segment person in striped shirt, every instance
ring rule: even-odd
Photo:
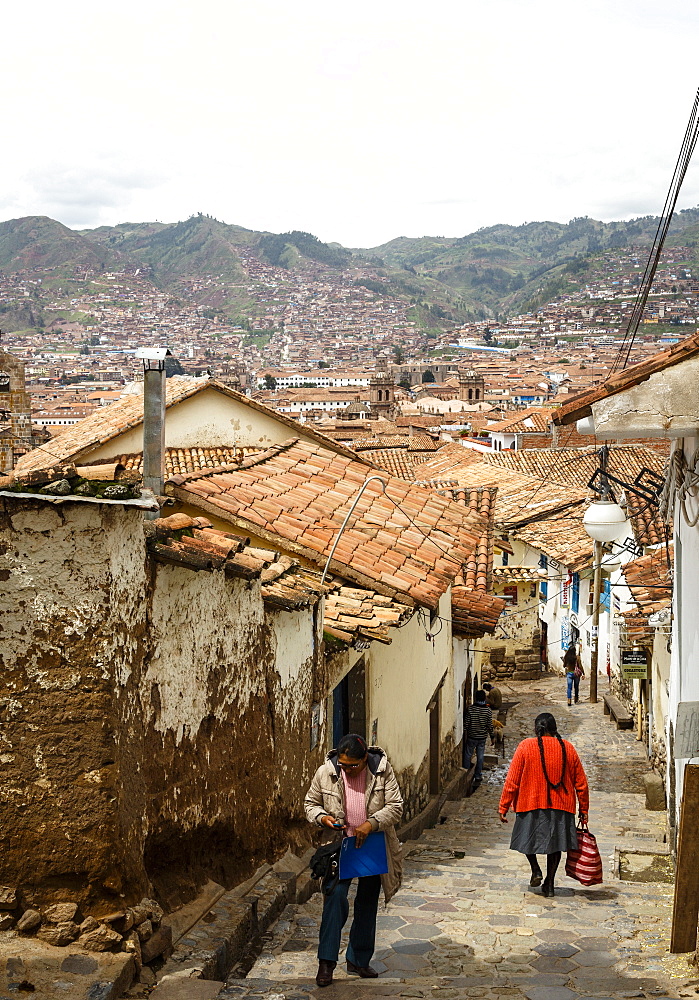
[[[469,770],[474,750],[476,754],[476,765],[471,789],[477,788],[481,782],[486,740],[489,736],[492,742],[494,733],[491,707],[487,706],[485,690],[477,690],[475,697],[475,703],[467,708],[465,720],[463,743],[464,748],[463,757],[463,767]]]

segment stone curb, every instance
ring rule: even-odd
[[[209,922],[201,920],[180,939],[158,976],[159,982],[166,976],[188,972],[193,979],[225,980],[229,971],[249,947],[251,941],[263,934],[289,903],[304,904],[318,889],[318,883],[311,875],[308,864],[315,848],[310,848],[299,858],[290,852],[273,866],[263,866],[253,878],[223,895],[211,908]],[[400,840],[416,840],[423,830],[436,824],[446,801],[463,798],[473,771],[460,768],[439,796],[433,796],[425,809],[397,831]],[[259,878],[259,871],[267,872]]]
[[[159,975],[159,979],[187,969],[194,978],[204,979],[225,980],[227,974],[249,945],[251,940],[262,934],[276,919],[287,904],[296,901],[297,874],[290,871],[276,871],[272,869],[243,895],[234,889],[224,894],[210,910],[210,922],[201,921],[180,940]]]

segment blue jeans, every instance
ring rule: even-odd
[[[484,759],[486,740],[467,739],[465,747],[463,763],[464,768],[469,769],[471,765],[471,760],[474,750],[476,751],[476,763],[473,781],[479,782],[482,777],[483,763]]]
[[[374,951],[378,902],[381,888],[381,876],[375,875],[359,877],[354,905],[354,911],[346,955],[347,961],[362,968],[368,966]],[[324,903],[319,938],[318,959],[337,963],[340,947],[342,930],[349,914],[348,890],[353,879],[345,879],[337,882],[332,893],[324,897]]]
[[[575,699],[578,700],[579,695],[580,677],[575,675],[574,672],[567,672],[567,700],[570,701],[571,699],[573,688],[575,692]]]

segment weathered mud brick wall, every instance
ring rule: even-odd
[[[279,848],[308,836],[300,797],[322,756],[323,735],[316,751],[309,752],[310,706],[318,698],[321,644],[316,608],[291,613],[266,611],[257,582],[226,578],[222,571],[203,572],[155,563],[147,556],[141,510],[74,502],[54,506],[42,501],[4,499],[0,514],[0,815],[4,844],[0,857],[0,884],[18,887],[24,907],[70,899],[97,916],[154,893],[168,907],[180,904],[207,876],[229,885]]]
[[[146,580],[143,550],[133,543],[142,533],[142,511],[85,504],[54,506],[42,501],[4,501],[0,513],[0,820],[4,842],[0,857],[0,884],[21,887],[27,902],[48,903],[68,897],[84,901],[119,897],[128,871],[140,886],[145,880],[130,833],[121,822],[120,806],[124,770],[134,766],[123,758],[114,693],[144,656],[146,635]]]
[[[321,648],[314,609],[291,613],[266,611],[257,584],[226,578],[222,572],[196,572],[182,567],[158,565],[153,569],[149,656],[141,671],[123,687],[119,700],[124,741],[139,746],[142,799],[126,794],[130,828],[137,831],[140,814],[148,818],[144,850],[146,871],[163,900],[175,906],[191,880],[193,886],[207,876],[229,886],[290,841],[302,842],[309,830],[299,800],[320,760],[320,752],[310,753],[310,717],[314,694],[315,654]]]

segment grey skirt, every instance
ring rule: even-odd
[[[564,811],[551,808],[534,810],[517,814],[511,838],[510,849],[526,854],[548,854],[560,851],[565,852],[576,849],[578,845],[575,814]]]

